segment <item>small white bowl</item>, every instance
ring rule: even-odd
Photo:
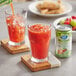
[[[56,27],[59,22],[64,19],[72,17],[70,16],[66,16],[68,17],[63,17],[59,18],[54,21],[54,27]],[[72,40],[75,41],[76,41],[76,31],[72,31]]]

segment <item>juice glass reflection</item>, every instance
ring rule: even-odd
[[[16,13],[13,15],[11,12],[10,14],[11,10],[9,12],[8,9],[5,13],[6,17],[6,21],[8,30],[9,38],[9,45],[14,45],[12,46],[21,45],[25,43],[25,21],[26,17],[24,17],[28,15],[26,13],[28,12],[24,12],[24,13],[21,11],[18,12],[17,10]]]
[[[34,62],[42,62],[48,60],[48,51],[51,38],[51,26],[43,25],[45,24],[34,24],[36,25],[32,25],[28,27],[28,34],[31,48],[32,55],[31,60]]]

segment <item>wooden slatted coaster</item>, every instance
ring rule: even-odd
[[[47,61],[39,63],[32,62],[30,59],[32,57],[30,55],[26,55],[21,57],[21,61],[32,71],[34,72],[47,69],[53,68],[61,66],[61,62],[54,56],[50,53],[49,57],[49,61]]]
[[[6,39],[1,41],[1,46],[6,49],[9,53],[14,54],[24,52],[29,51],[29,47],[25,44],[20,46],[9,46],[8,44],[8,40]]]

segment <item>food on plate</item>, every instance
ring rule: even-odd
[[[43,15],[44,14],[48,12],[48,9],[44,9],[40,11]]]
[[[59,26],[59,24],[61,25],[65,24],[63,25],[70,25],[71,26],[73,31],[76,31],[76,16],[70,16],[72,17],[61,20],[58,24]]]
[[[39,9],[46,9],[55,10],[60,8],[60,5],[57,3],[44,1],[42,4],[38,4],[37,7]]]
[[[73,26],[76,26],[76,19],[72,19],[70,24]]]
[[[54,10],[50,10],[47,12],[45,13],[48,14],[57,14],[65,12],[63,11],[63,7],[58,8],[60,9]]]
[[[61,2],[61,0],[56,1],[58,2],[46,1],[45,1],[42,3],[37,4],[37,6],[36,6],[38,10],[39,10],[41,14],[59,14],[64,12],[64,7]]]

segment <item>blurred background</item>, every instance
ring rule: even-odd
[[[38,1],[36,0],[14,0],[12,1],[20,2],[31,1]],[[76,0],[62,0],[65,1],[76,1]],[[46,0],[46,1],[47,1],[48,0]]]

